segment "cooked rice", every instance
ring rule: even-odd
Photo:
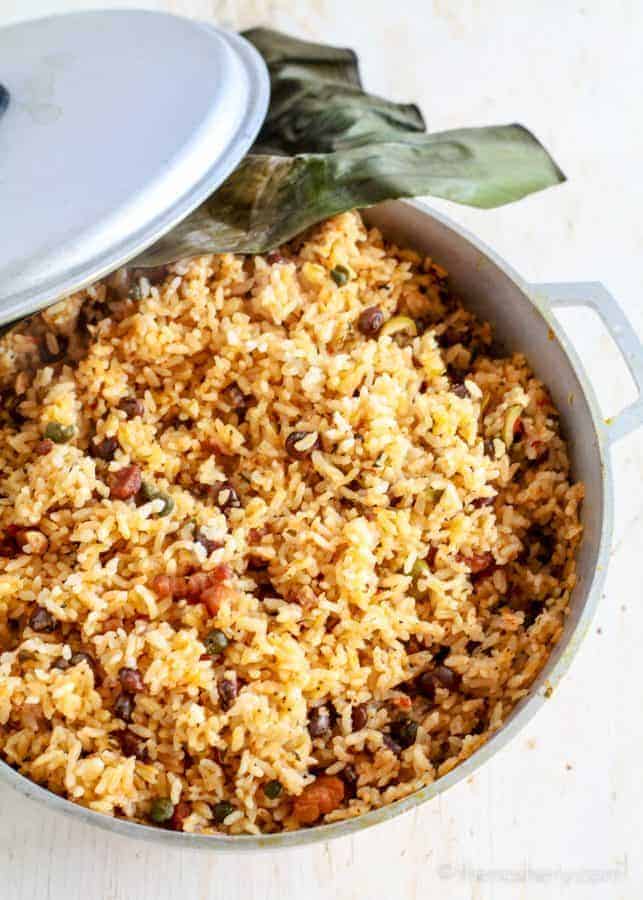
[[[332,219],[268,257],[209,256],[173,265],[157,285],[140,276],[128,299],[117,299],[108,283],[99,283],[48,310],[2,342],[0,370],[5,386],[0,426],[0,750],[7,763],[56,793],[103,813],[147,822],[157,797],[184,803],[179,827],[192,832],[263,833],[302,827],[292,800],[323,771],[344,781],[345,800],[318,821],[349,818],[403,797],[445,774],[481,745],[525,694],[559,638],[575,577],[582,485],[570,482],[568,457],[550,397],[521,354],[492,355],[490,326],[478,322],[449,294],[445,272],[429,259],[388,244],[353,212]],[[223,562],[233,568],[213,617],[205,604],[159,595],[154,577],[220,572]],[[114,709],[122,666],[139,669],[143,679],[129,727],[144,749],[140,759],[121,750],[125,724]],[[114,472],[132,464],[175,504],[165,516],[162,498],[113,499],[109,484]],[[419,334],[361,335],[359,313],[376,304],[387,319],[398,314],[415,319]],[[69,441],[39,447],[49,423],[74,427]],[[416,675],[441,666],[433,698],[414,689]],[[208,656],[203,638],[215,627],[230,641],[221,656]],[[88,455],[89,441],[117,438],[113,461]],[[307,717],[322,703],[331,729],[312,739]],[[221,497],[203,485],[232,485],[241,505],[218,509]],[[229,706],[220,693],[221,679],[236,674],[239,690]],[[133,395],[144,403],[144,415],[128,417],[118,403]],[[51,632],[31,628],[38,607],[55,619]],[[292,431],[311,432],[295,450],[301,459],[288,454],[285,442]],[[272,800],[262,788],[274,779],[284,787]],[[400,718],[418,723],[410,745]],[[78,651],[92,659],[69,664]]]

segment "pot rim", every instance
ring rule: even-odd
[[[27,798],[40,801],[50,808],[89,824],[125,837],[154,842],[168,846],[222,852],[273,850],[315,843],[349,835],[389,820],[439,795],[477,770],[517,735],[551,695],[567,671],[572,660],[589,629],[599,602],[601,589],[605,578],[613,526],[613,488],[608,436],[594,390],[579,357],[554,313],[547,297],[531,288],[518,273],[481,240],[424,201],[406,199],[386,202],[407,205],[436,220],[472,245],[480,255],[491,261],[525,296],[539,312],[561,346],[583,390],[588,406],[599,454],[603,499],[603,519],[595,567],[586,587],[586,599],[579,619],[551,670],[547,672],[547,664],[525,698],[514,707],[506,724],[468,758],[434,782],[406,797],[352,818],[309,828],[263,835],[219,836],[178,832],[117,818],[81,806],[42,787],[14,770],[0,759],[0,781],[9,785]]]

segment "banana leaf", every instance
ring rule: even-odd
[[[267,117],[252,151],[219,189],[195,211],[135,260],[135,266],[155,266],[193,255],[222,252],[266,253],[305,229],[334,214],[395,198],[432,195],[475,207],[488,208],[500,206],[566,180],[564,175],[538,140],[527,129],[515,124],[429,133],[417,106],[392,102],[363,91],[356,54],[352,50],[305,42],[269,29],[253,29],[243,34],[262,54],[270,73],[271,99]]]

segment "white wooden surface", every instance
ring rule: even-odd
[[[356,837],[312,848],[247,857],[175,852],[107,835],[53,814],[0,787],[0,899],[5,900],[210,900],[256,900],[436,898],[443,900],[541,900],[545,898],[612,900],[639,898],[643,892],[643,863],[640,852],[643,799],[640,754],[643,731],[641,704],[643,613],[640,570],[643,535],[643,434],[624,441],[616,450],[617,526],[607,589],[595,626],[561,688],[525,731],[473,778],[422,809]],[[566,185],[497,211],[473,211],[443,203],[435,204],[480,235],[530,280],[604,280],[643,334],[642,269],[643,54],[640,49],[643,7],[637,0],[415,0],[220,0],[141,1],[140,5],[165,8],[237,27],[260,23],[358,48],[367,86],[390,97],[420,101],[431,129],[518,120],[530,126],[551,149],[570,179]],[[632,389],[602,329],[572,313],[567,320],[575,341],[587,359],[607,413],[632,397]],[[68,9],[111,4],[83,0],[0,0],[0,23]]]

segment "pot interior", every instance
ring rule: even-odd
[[[14,785],[23,795],[43,801],[47,806],[113,832],[177,846],[234,852],[299,845],[336,837],[385,820],[435,796],[470,773],[498,750],[535,711],[547,686],[557,684],[589,625],[598,597],[611,530],[611,508],[607,464],[595,424],[598,413],[591,386],[562,329],[549,315],[545,304],[536,304],[516,275],[490,251],[437,214],[417,203],[397,201],[378,205],[365,212],[365,221],[380,228],[388,238],[430,256],[449,271],[451,285],[472,311],[492,324],[498,343],[506,349],[523,351],[536,375],[546,383],[561,414],[563,433],[569,443],[573,477],[585,483],[585,500],[580,513],[585,532],[578,554],[578,579],[562,637],[529,694],[516,707],[502,729],[464,763],[428,787],[397,803],[368,813],[358,818],[305,830],[259,837],[221,838],[172,832],[111,818],[74,804],[25,779],[0,760],[0,778]]]

